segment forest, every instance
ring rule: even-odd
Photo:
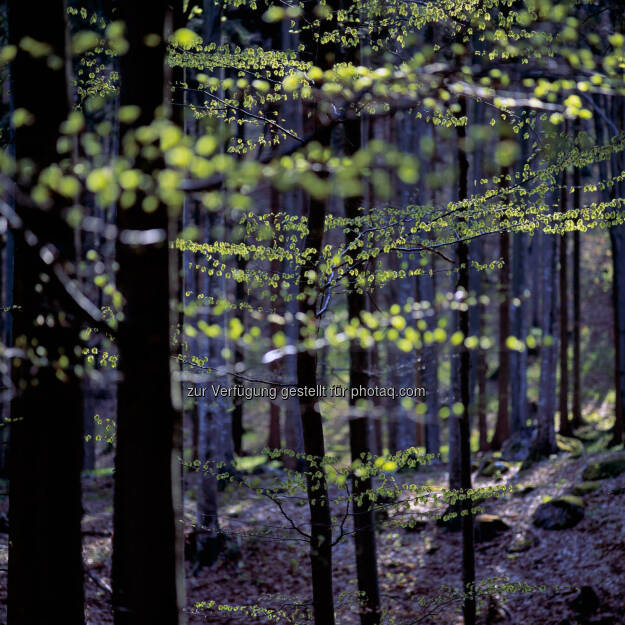
[[[625,4],[612,0],[51,0],[39,3],[0,1],[0,623],[11,625],[265,625],[625,625],[625,446]]]

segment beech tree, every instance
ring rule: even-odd
[[[116,624],[161,622],[181,623],[184,600],[182,549],[180,519],[181,513],[180,468],[181,444],[180,392],[172,379],[174,364],[169,336],[172,318],[169,298],[177,291],[171,288],[169,246],[173,220],[165,203],[149,204],[157,198],[140,196],[133,204],[118,210],[117,223],[120,234],[116,251],[118,264],[117,286],[124,301],[123,312],[117,332],[121,378],[118,389],[117,437],[116,442],[113,559],[113,607]],[[155,113],[163,116],[166,79],[165,48],[167,4],[145,1],[122,7],[126,45],[122,44],[120,102],[130,121],[121,128],[126,142],[137,141],[137,129],[153,121]],[[138,150],[136,164],[138,170],[149,176],[157,174],[159,164]],[[155,280],[136,281],[138,275],[153,275]],[[145,515],[151,508],[159,511],[146,522]]]
[[[73,234],[65,221],[70,202],[64,192],[49,194],[41,206],[34,203],[31,193],[39,177],[53,172],[59,157],[56,146],[60,127],[67,119],[71,104],[71,91],[66,79],[65,25],[64,2],[51,1],[40,7],[37,20],[33,20],[32,7],[20,2],[9,2],[9,40],[15,55],[11,70],[15,133],[15,156],[22,163],[12,189],[15,211],[5,203],[4,216],[13,228],[15,271],[13,321],[13,399],[11,407],[10,472],[8,622],[14,625],[57,622],[60,617],[67,623],[84,624],[84,603],[81,528],[82,409],[80,327],[88,319],[71,279],[74,268],[75,254]],[[65,574],[57,574],[58,562],[65,562]],[[33,463],[41,469],[34,472]]]

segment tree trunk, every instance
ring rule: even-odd
[[[131,245],[118,238],[117,249],[118,272],[117,285],[125,299],[124,318],[119,324],[118,341],[121,380],[118,389],[117,445],[115,463],[113,566],[112,577],[115,625],[141,625],[155,622],[177,624],[181,622],[184,591],[180,532],[181,507],[180,476],[180,412],[174,402],[171,374],[170,322],[174,320],[169,307],[170,298],[177,295],[170,282],[170,222],[166,205],[161,204],[151,213],[144,212],[139,199],[133,206],[118,212],[118,230],[155,230],[164,234],[165,242],[152,245]],[[143,42],[151,32],[165,36],[164,29],[167,6],[164,2],[140,1],[120,6],[130,48],[121,60],[121,105],[139,105],[141,113],[134,126],[149,124],[156,108],[162,105],[165,85],[165,45],[150,47]],[[139,161],[138,166],[151,175],[153,164]],[[149,510],[157,510],[159,514],[149,514]]]
[[[242,398],[237,396],[233,401],[232,420],[232,441],[234,453],[240,456],[243,454],[243,435],[245,431],[244,424],[244,402]],[[245,288],[245,283],[241,281],[236,283],[235,290],[235,301],[240,304],[246,301]],[[238,344],[233,347],[234,357],[234,362],[244,364],[244,354]],[[245,326],[245,309],[239,309],[234,313],[244,328]],[[248,262],[243,258],[239,256],[236,261],[238,270],[245,271]],[[234,386],[242,386],[240,378],[235,378],[232,382]]]
[[[524,348],[520,351],[515,351],[510,354],[511,374],[512,383],[510,387],[511,396],[510,429],[513,437],[521,433],[526,428],[527,414],[527,351],[525,344],[527,334],[526,305],[525,301],[526,275],[527,234],[520,232],[513,233],[511,294],[514,302],[512,310],[512,334],[523,343]]]
[[[610,228],[610,234],[613,264],[613,291],[614,313],[615,359],[615,387],[616,393],[615,420],[611,444],[617,445],[623,442],[623,432],[625,425],[625,225],[621,224]],[[624,126],[624,115],[622,98],[612,98],[613,102],[612,117],[620,131]],[[623,170],[623,157],[621,153],[615,153],[611,160],[611,176],[618,176]],[[622,197],[623,183],[619,181],[618,185],[612,186],[611,197],[615,197],[617,193]]]
[[[421,353],[421,377],[426,393],[426,408],[425,443],[426,453],[439,455],[440,451],[440,440],[438,390],[438,343],[432,342],[428,344],[424,343]],[[433,256],[430,262],[432,276],[425,274],[418,277],[419,297],[420,301],[430,303],[425,320],[429,331],[433,332],[436,327],[435,301],[436,297],[436,281],[434,272],[436,267],[436,262]]]
[[[569,378],[568,373],[568,281],[567,236],[565,232],[560,237],[559,257],[560,265],[559,284],[560,318],[559,326],[560,334],[560,387],[559,400],[560,422],[559,433],[564,436],[570,436],[572,432],[568,412],[568,385]],[[560,199],[560,212],[567,212],[567,179],[566,170],[562,174],[562,183]]]
[[[510,299],[509,290],[510,268],[509,233],[505,231],[500,233],[500,254],[503,264],[500,270],[499,293],[499,362],[498,385],[498,413],[496,427],[491,446],[495,450],[499,450],[510,435],[509,406],[510,357],[507,345],[507,340],[510,334]],[[502,174],[507,176],[507,171]]]
[[[62,621],[70,625],[82,625],[84,621],[83,571],[81,545],[81,471],[83,448],[83,419],[80,381],[74,374],[74,367],[83,363],[78,355],[80,322],[64,300],[63,289],[52,280],[44,282],[40,275],[50,276],[51,268],[43,262],[40,248],[49,241],[66,261],[64,268],[71,276],[74,271],[74,232],[66,226],[58,196],[49,210],[41,211],[19,198],[14,209],[24,224],[39,239],[33,247],[26,242],[23,231],[13,231],[15,269],[14,304],[18,307],[13,314],[14,348],[25,351],[25,357],[13,361],[13,381],[16,392],[12,399],[11,414],[13,420],[10,439],[8,625],[46,625]],[[31,159],[36,173],[58,160],[56,145],[59,126],[68,114],[68,87],[63,69],[53,69],[47,54],[39,58],[19,50],[11,68],[11,87],[15,108],[24,108],[34,116],[34,123],[15,128],[15,157]],[[25,36],[49,44],[57,58],[65,59],[65,9],[63,1],[51,0],[38,6],[34,17],[32,4],[9,1],[9,40],[16,47]],[[36,322],[38,315],[49,316],[55,321],[53,327]],[[45,349],[48,361],[44,363],[34,351],[35,344]],[[26,188],[23,195],[28,198],[30,189]],[[39,294],[35,286],[43,286]],[[59,575],[60,562],[64,573]]]
[[[541,234],[542,239],[541,270],[542,302],[542,343],[540,353],[541,362],[540,369],[538,411],[537,420],[537,432],[532,444],[531,456],[535,459],[544,458],[557,451],[554,422],[556,387],[557,322],[556,299],[557,265],[557,236],[553,235]]]
[[[274,401],[270,401],[269,410],[269,434],[267,443],[267,447],[272,450],[281,449],[280,406],[280,399]],[[277,314],[283,314],[281,302],[282,298],[280,291],[281,280],[278,280],[278,287],[272,287],[271,292],[275,299],[271,307]],[[274,219],[279,211],[280,207],[280,195],[278,191],[272,187],[270,194],[270,209]],[[281,370],[282,360],[277,360],[271,363],[271,374],[272,380],[281,381]],[[276,258],[271,260],[271,275],[277,275],[281,270],[281,262]],[[281,326],[275,323],[270,323],[270,333],[272,337],[281,330]],[[273,243],[274,246],[280,246],[276,236]]]
[[[226,467],[231,467],[234,456],[232,436],[231,407],[229,399],[212,393],[212,387],[228,387],[230,379],[225,373],[226,363],[223,353],[227,345],[226,335],[227,327],[227,319],[224,313],[216,315],[210,308],[207,312],[207,323],[221,327],[221,335],[205,341],[205,352],[208,358],[208,365],[213,371],[211,378],[211,390],[206,398],[199,399],[200,459],[204,462],[209,461],[212,470],[218,472],[217,464],[224,463]],[[216,476],[212,473],[205,473],[202,477],[201,494],[197,502],[197,520],[201,528],[197,536],[197,567],[209,566],[214,563],[219,552],[219,539],[218,504],[217,495],[218,485]],[[225,276],[210,275],[208,271],[202,274],[205,278],[205,292],[209,294],[214,304],[226,297]],[[215,231],[224,231],[223,215],[218,213],[208,213],[206,233],[210,242],[215,240]]]
[[[307,495],[310,515],[310,553],[313,599],[313,615],[315,625],[335,625],[332,571],[332,534],[331,503],[329,498],[327,480],[322,462],[325,454],[323,423],[319,406],[320,398],[316,393],[318,381],[317,366],[317,352],[308,350],[298,350],[296,363],[297,384],[303,394],[299,399],[305,453],[307,457],[306,466]],[[323,240],[326,211],[326,200],[308,196],[308,233],[305,238],[304,249],[313,249],[300,269],[298,285],[299,291],[299,312],[301,318],[308,319],[308,323],[300,321],[298,342],[306,339],[306,327],[316,329],[316,303],[319,287],[317,274]],[[329,20],[320,20],[318,33],[319,38],[315,38],[312,28],[300,33],[301,48],[314,64],[324,70],[333,67],[336,50],[333,43],[324,39],[324,34],[336,27],[336,11]],[[323,146],[330,146],[331,130],[327,128],[319,133],[319,143]],[[314,7],[309,6],[303,19],[315,20]],[[314,112],[311,118],[312,125],[318,129],[320,121]],[[327,4],[330,10],[339,8],[332,2]],[[314,277],[309,285],[309,274]]]
[[[470,417],[469,411],[470,401],[470,353],[464,342],[459,348],[458,372],[460,397],[462,412],[458,420],[461,489],[464,497],[461,502],[462,514],[462,533],[463,537],[462,558],[464,599],[463,604],[464,625],[474,625],[476,621],[476,603],[474,593],[475,571],[474,526],[472,511],[472,501],[468,493],[472,489],[471,478]],[[464,145],[467,129],[463,126],[457,126],[458,144],[459,184],[459,200],[467,199],[468,160]],[[466,297],[469,291],[469,264],[468,243],[462,242],[457,245],[458,271],[457,291],[464,291]],[[469,313],[468,308],[459,310],[458,315],[459,330],[466,338],[469,333]],[[460,117],[466,115],[466,98],[460,97]],[[449,420],[456,420],[453,414]]]
[[[306,465],[306,476],[311,528],[310,548],[313,594],[313,612],[315,625],[335,625],[332,575],[332,528],[330,504],[327,482],[322,463],[325,453],[322,417],[319,410],[319,402],[321,398],[316,396],[317,380],[317,360],[315,352],[300,350],[297,355],[297,380],[299,389],[306,389],[305,394],[299,400],[305,451],[308,458]],[[312,319],[315,313],[316,285],[312,285],[312,293],[308,283],[307,272],[315,270],[322,243],[325,218],[325,202],[315,200],[311,198],[305,249],[312,249],[316,252],[308,256],[307,262],[301,268],[299,283],[300,293],[307,296],[300,300],[299,309],[300,314]],[[299,340],[305,339],[303,322]]]
[[[485,350],[480,347],[478,352],[477,365],[477,380],[478,392],[477,405],[478,423],[479,445],[480,451],[485,452],[489,449],[488,437],[487,416],[486,412],[487,410],[487,363]],[[485,306],[480,304],[482,320],[484,318]]]
[[[356,553],[358,588],[361,594],[360,603],[360,617],[361,625],[378,625],[381,617],[379,589],[378,582],[374,510],[368,492],[372,490],[373,485],[370,477],[363,478],[353,475],[353,488],[354,542]],[[370,419],[366,416],[350,416],[349,424],[350,444],[352,462],[362,461],[371,451],[372,447],[370,437],[371,432]],[[367,352],[363,350],[358,341],[351,341],[349,351],[350,388],[368,387],[370,381],[368,371],[369,367]],[[362,312],[366,310],[364,287],[358,285],[358,273],[350,277],[347,297],[348,315],[349,319],[359,319]],[[361,146],[361,123],[359,119],[345,122],[345,155],[353,155]],[[357,219],[362,201],[362,197],[353,197],[345,200],[345,214],[348,219]],[[355,228],[346,235],[346,246],[355,240]],[[350,406],[355,407],[358,401],[350,394]],[[352,254],[357,255],[358,247]]]
[[[580,271],[580,257],[581,247],[580,234],[577,229],[573,234],[572,281],[573,313],[573,390],[572,423],[573,428],[578,428],[583,425],[581,406],[581,347],[580,338],[581,316],[581,294]],[[581,170],[578,166],[573,169],[573,184],[574,188],[573,205],[574,210],[579,211],[582,191],[581,186]],[[578,123],[574,127],[579,128]]]
[[[306,470],[301,456],[304,451],[303,433],[299,402],[297,397],[288,398],[285,408],[285,420],[284,427],[286,448],[294,451],[300,458],[286,456],[284,461],[287,468],[302,471]],[[288,323],[285,331],[291,344],[297,344],[299,336],[298,331],[298,324],[294,321],[298,311],[297,293],[298,285],[291,283],[288,293],[289,298],[286,304],[286,313],[293,321]],[[303,134],[303,107],[301,101],[289,99],[283,103],[285,124],[299,135]],[[284,212],[291,216],[302,217],[303,193],[299,188],[283,193],[282,200]],[[287,21],[282,21],[282,38],[286,49],[297,50],[299,42],[299,35],[293,31]],[[283,370],[289,374],[285,376],[285,382],[292,384],[297,383],[297,356],[289,353],[284,359]],[[297,270],[295,263],[287,265],[286,271],[295,274]]]
[[[304,472],[304,464],[301,456],[304,451],[303,433],[299,402],[297,396],[287,399],[285,410],[285,438],[286,448],[295,452],[295,457],[286,456],[284,461],[287,468]],[[292,285],[289,291],[290,298],[286,305],[286,313],[293,321],[287,324],[286,333],[291,344],[297,344],[299,336],[297,324],[294,320],[298,311],[297,292],[297,285]],[[284,211],[290,215],[296,215],[302,199],[301,191],[286,192],[284,199]],[[288,374],[285,378],[285,383],[297,384],[297,357],[293,353],[285,356],[284,369]],[[291,271],[295,272],[294,266]]]

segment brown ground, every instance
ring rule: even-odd
[[[573,530],[547,531],[532,527],[531,514],[545,497],[569,492],[590,457],[574,459],[563,453],[555,460],[544,462],[519,476],[516,469],[505,476],[508,484],[520,487],[533,484],[537,488],[524,496],[510,495],[483,503],[486,511],[500,515],[512,528],[491,542],[477,544],[477,578],[502,578],[546,586],[546,590],[507,596],[496,591],[482,602],[481,623],[572,625],[579,623],[625,624],[622,598],[625,585],[625,475],[603,481],[600,490],[584,497],[586,516]],[[257,620],[240,613],[193,610],[194,603],[213,599],[225,605],[256,604],[289,610],[294,603],[310,601],[307,544],[298,540],[278,541],[262,533],[286,524],[273,502],[240,489],[223,495],[221,527],[232,535],[226,553],[215,566],[193,577],[187,563],[187,598],[191,623],[232,623],[267,622],[263,617]],[[380,580],[386,614],[385,623],[461,624],[458,604],[443,592],[440,607],[420,607],[419,598],[432,602],[442,585],[458,587],[460,580],[460,535],[438,527],[430,520],[420,532],[391,527],[387,520],[381,527],[378,544]],[[84,558],[88,572],[85,576],[88,624],[111,623],[110,607],[111,513],[112,477],[85,478]],[[355,569],[352,539],[348,534],[334,549],[337,622],[344,625],[357,624],[353,600]],[[554,590],[554,586],[592,586],[600,599],[599,609],[584,620],[570,605],[578,592],[574,589]],[[6,622],[7,534],[0,534],[0,622]],[[401,480],[444,485],[444,468],[429,467]],[[526,552],[511,554],[506,550],[517,535],[532,535],[538,543]],[[304,501],[293,499],[287,505],[297,522],[304,522],[307,509]],[[195,503],[190,499],[186,503],[188,520],[193,521]],[[486,486],[494,482],[479,478],[475,486]],[[0,512],[6,512],[6,497],[2,497]],[[281,532],[284,537],[299,538],[298,534]]]

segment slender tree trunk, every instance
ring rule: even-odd
[[[119,384],[114,509],[113,569],[112,578],[115,625],[141,625],[156,622],[175,625],[181,622],[184,591],[179,527],[182,515],[180,484],[180,413],[175,403],[175,389],[172,383],[170,324],[175,318],[170,315],[170,296],[175,297],[178,290],[172,291],[169,241],[172,235],[167,207],[161,203],[151,214],[142,210],[140,198],[136,204],[118,213],[118,230],[154,230],[163,233],[164,242],[152,245],[131,245],[118,239],[117,250],[118,271],[117,285],[125,300],[124,319],[119,323],[118,338],[121,380]],[[121,6],[121,15],[126,27],[125,36],[131,48],[121,59],[121,105],[139,105],[140,113],[135,126],[149,124],[156,108],[163,104],[165,88],[165,45],[151,47],[144,43],[149,34],[156,33],[163,36],[167,7],[164,2],[142,0]],[[138,165],[151,175],[153,164],[142,162]],[[157,510],[159,514],[149,514],[149,510]]]
[[[375,455],[382,455],[384,452],[383,424],[381,416],[382,410],[381,397],[373,397],[373,404],[375,415],[372,427],[373,431],[372,446],[372,450]],[[378,344],[370,351],[370,368],[371,372],[370,381],[373,386],[381,386],[380,372],[383,366],[380,350]]]
[[[232,437],[231,406],[229,400],[211,391],[209,397],[201,399],[199,404],[200,444],[200,458],[203,462],[209,461],[212,469],[222,472],[215,467],[219,463],[224,463],[226,467],[231,467],[234,456]],[[197,567],[209,566],[214,563],[219,553],[218,484],[215,474],[207,474],[202,476],[201,490],[202,494],[198,499],[197,517],[201,530],[197,536]],[[206,351],[209,365],[214,371],[211,381],[211,387],[227,387],[230,379],[224,372],[227,363],[223,354],[227,344],[226,334],[227,324],[226,313],[216,314],[211,308],[208,317],[208,324],[221,326],[221,336],[206,340]],[[215,303],[226,298],[225,277],[205,272],[206,291]],[[224,216],[219,213],[209,213],[207,217],[207,231],[210,241],[215,240],[215,232],[224,231]]]
[[[542,302],[542,338],[539,389],[537,424],[537,433],[532,444],[531,457],[535,459],[544,458],[557,451],[554,423],[556,385],[557,327],[556,293],[557,273],[557,237],[553,235],[541,234],[542,240],[541,268]]]
[[[307,457],[306,469],[307,490],[311,524],[310,555],[312,574],[313,598],[313,612],[315,625],[335,625],[332,574],[332,530],[330,505],[327,482],[322,463],[325,451],[322,417],[319,410],[320,397],[316,396],[317,382],[317,360],[315,352],[302,350],[297,353],[297,380],[299,389],[306,389],[305,395],[299,399],[305,450]],[[307,262],[301,267],[299,291],[307,296],[300,300],[299,310],[300,314],[314,319],[316,294],[315,284],[309,288],[307,274],[315,269],[322,243],[325,218],[325,202],[315,200],[311,198],[308,225],[309,232],[306,238],[305,249],[313,249],[316,253],[309,255]],[[303,323],[300,341],[305,339]]]
[[[361,625],[378,625],[381,617],[377,567],[375,520],[372,501],[368,495],[373,486],[371,477],[361,478],[354,474],[353,480],[354,543],[356,552],[358,587],[361,594],[360,607],[360,615]],[[366,416],[350,416],[349,425],[351,457],[353,462],[361,461],[370,453],[372,447],[370,437],[371,432],[370,419]],[[368,372],[369,366],[367,354],[357,341],[351,341],[349,350],[350,364],[350,388],[368,387],[370,382]],[[347,297],[348,313],[349,319],[359,319],[362,312],[366,311],[365,286],[358,283],[358,274],[350,277]],[[352,155],[362,146],[360,119],[345,122],[345,154]],[[361,196],[345,199],[345,214],[348,219],[357,219],[362,201]],[[352,243],[355,237],[355,231],[351,231],[346,237],[346,245]],[[355,406],[357,402],[350,394],[350,406]],[[351,253],[356,256],[357,249]]]
[[[500,254],[503,265],[500,271],[499,290],[499,358],[498,389],[498,413],[496,427],[491,446],[495,450],[499,450],[510,435],[509,404],[510,360],[509,350],[506,343],[510,333],[510,303],[509,286],[510,266],[509,233],[505,231],[500,233]],[[508,173],[504,172],[504,176]]]
[[[487,416],[486,412],[487,408],[487,366],[486,353],[484,349],[479,347],[477,363],[477,376],[478,396],[477,405],[478,423],[479,445],[480,451],[485,452],[489,449],[488,437]],[[481,303],[482,313],[482,319],[484,319],[484,307]]]
[[[242,398],[237,396],[233,401],[232,418],[232,437],[234,453],[240,456],[243,454],[243,435],[245,431],[244,424],[244,402]],[[235,301],[238,303],[246,302],[245,283],[241,281],[236,283],[235,292]],[[245,356],[242,350],[237,343],[233,350],[235,363],[244,363]],[[247,261],[241,257],[238,257],[236,262],[238,271],[245,271],[247,265]],[[245,326],[245,310],[239,309],[235,314],[244,328]],[[238,378],[233,379],[233,386],[242,386],[241,380]]]
[[[306,467],[307,496],[309,505],[311,534],[309,552],[311,564],[313,600],[313,615],[315,625],[335,625],[332,571],[332,536],[331,503],[329,498],[327,480],[322,462],[325,454],[323,423],[319,406],[320,398],[316,393],[318,381],[316,351],[300,350],[297,355],[297,385],[304,393],[299,399],[305,453],[307,457]],[[305,341],[307,328],[316,328],[316,302],[319,288],[317,274],[323,240],[326,211],[326,200],[308,197],[308,233],[305,239],[304,248],[313,250],[299,270],[299,315],[309,320],[308,324],[300,320],[298,341]],[[318,32],[319,38],[314,38],[312,29],[308,29],[300,35],[303,52],[321,69],[330,69],[335,62],[335,46],[324,39],[324,34],[336,27],[336,12],[330,20],[321,20]],[[330,146],[331,130],[327,128],[319,133],[319,143],[324,146]],[[306,19],[312,21],[316,19],[312,5],[307,10]],[[319,128],[320,120],[314,114],[311,119],[314,127]],[[334,3],[328,3],[329,8],[334,10],[338,8]],[[309,274],[314,277],[310,285]]]
[[[284,461],[287,468],[304,471],[305,467],[301,456],[304,451],[303,433],[299,402],[297,397],[288,398],[285,410],[285,438],[286,448],[295,452],[296,457],[286,456]],[[297,324],[294,320],[298,311],[298,303],[296,297],[297,285],[292,285],[289,291],[290,298],[286,305],[286,315],[293,319],[287,326],[286,333],[291,344],[296,344],[299,338]],[[301,190],[285,193],[284,210],[290,215],[296,215],[302,199]],[[288,374],[285,378],[285,382],[292,383],[297,383],[297,358],[295,354],[285,356],[284,369]],[[291,271],[295,272],[294,266]]]
[[[416,263],[413,255],[396,253],[392,257],[394,268],[399,272],[404,271],[406,275],[393,281],[392,288],[394,292],[393,303],[399,305],[403,315],[406,307],[414,302],[415,290],[415,278],[409,275],[410,271],[415,269]],[[399,150],[405,153],[411,153],[419,143],[419,122],[413,112],[407,111],[400,116],[396,116],[390,120],[391,135],[388,139],[391,144],[396,144]],[[397,421],[397,450],[404,450],[416,446],[415,407],[407,409],[399,402],[394,402],[393,412]],[[417,367],[408,363],[406,356],[392,341],[388,347],[393,352],[396,363],[394,369],[395,377],[393,381],[395,388],[406,387],[416,387]],[[398,178],[393,183],[397,191],[397,199],[402,210],[406,210],[409,205],[416,202],[415,192],[415,185],[403,183]],[[417,361],[419,354],[415,351],[410,357]]]
[[[616,392],[615,421],[611,443],[616,445],[623,442],[623,433],[625,425],[625,225],[621,224],[610,228],[610,234],[613,264],[613,288],[615,352],[615,388]],[[612,117],[620,131],[624,126],[624,105],[621,97],[613,97]],[[621,153],[613,155],[611,160],[612,176],[618,176],[623,169],[623,158]],[[614,198],[617,192],[622,197],[623,182],[612,188],[611,194]]]
[[[42,261],[41,246],[50,243],[66,261],[63,268],[71,276],[75,271],[74,232],[65,225],[62,206],[57,196],[48,210],[37,210],[26,200],[18,199],[15,208],[17,215],[38,240],[34,246],[26,242],[23,231],[13,231],[16,279],[14,287],[14,348],[24,351],[24,356],[13,361],[13,382],[15,390],[11,407],[12,425],[10,443],[8,625],[46,625],[62,621],[70,625],[82,625],[84,621],[83,571],[81,547],[81,472],[83,449],[83,419],[80,381],[75,374],[75,367],[81,364],[79,341],[80,321],[69,307],[61,287],[55,287],[54,280],[42,280],[42,274],[50,278],[51,268]],[[11,86],[15,108],[24,108],[33,115],[34,123],[15,128],[15,157],[32,161],[36,174],[58,160],[56,145],[59,126],[68,114],[68,86],[63,68],[54,69],[47,54],[38,58],[19,48],[11,69]],[[49,44],[56,58],[65,59],[65,9],[63,1],[53,0],[37,5],[35,15],[31,4],[10,0],[9,5],[9,42],[17,47],[25,37]],[[39,315],[55,320],[53,325],[36,322]],[[45,348],[46,362],[33,349]],[[30,189],[24,188],[23,197],[30,197]],[[62,562],[63,574],[58,573]]]
[[[421,366],[422,370],[421,375],[426,394],[426,404],[427,410],[426,415],[425,440],[426,454],[440,454],[440,439],[438,389],[438,343],[432,342],[423,346],[421,353],[422,362]],[[422,303],[426,301],[430,303],[425,320],[429,331],[434,331],[436,327],[435,301],[436,297],[436,281],[434,272],[436,267],[436,260],[432,257],[430,266],[432,270],[432,276],[425,274],[418,277],[419,291],[419,297]]]
[[[515,302],[512,312],[512,334],[525,345],[527,330],[525,294],[526,259],[527,251],[527,238],[525,233],[519,232],[513,234],[512,267],[512,281],[511,294]],[[511,354],[511,404],[510,423],[512,436],[517,435],[526,428],[527,412],[527,351],[524,347],[521,351],[516,351]]]
[[[610,234],[613,261],[614,265],[613,280],[614,335],[615,355],[614,363],[615,375],[615,420],[611,442],[614,446],[623,443],[623,434],[625,414],[623,409],[625,394],[621,387],[621,373],[624,368],[625,352],[620,337],[623,325],[619,313],[619,308],[625,306],[624,283],[625,271],[616,267],[621,263],[625,254],[625,233],[617,231],[618,226],[611,229]]]
[[[459,421],[456,415],[450,414],[448,421],[449,469],[449,488],[456,491],[462,487],[462,476],[461,447]],[[460,382],[461,374],[460,349],[456,348],[451,348],[451,368],[450,377],[451,397],[453,397],[453,403],[461,402],[461,386]],[[454,331],[460,331],[459,320],[459,314],[453,313]],[[460,266],[461,260],[459,254],[460,248],[456,245],[456,261]],[[460,524],[454,521],[453,525],[455,529],[460,529]]]
[[[559,399],[560,421],[559,433],[565,436],[570,436],[572,432],[568,412],[568,383],[569,379],[568,362],[568,263],[567,253],[568,249],[566,232],[560,236],[559,259],[560,263],[559,286],[560,314],[560,389]],[[562,174],[562,182],[560,202],[560,212],[567,212],[567,179],[566,170]]]
[[[474,193],[480,193],[481,181],[483,177],[484,157],[484,147],[480,145],[472,152],[469,174],[469,181],[473,180]],[[481,400],[479,394],[478,373],[480,361],[480,349],[473,349],[471,353],[471,373],[470,386],[472,411],[476,412]],[[485,322],[483,314],[483,306],[479,304],[470,307],[469,318],[470,335],[476,337],[481,335],[483,322]],[[469,282],[470,292],[478,301],[483,291],[484,272],[476,267],[471,266],[469,270]],[[475,262],[480,264],[484,263],[484,237],[477,237],[469,242],[469,256],[471,263]],[[475,101],[470,105],[473,124],[483,124],[485,116],[485,107],[482,103]],[[481,49],[480,41],[474,41],[474,45]]]
[[[304,470],[304,464],[301,456],[304,451],[303,433],[299,402],[297,397],[288,398],[285,410],[285,441],[287,449],[293,450],[300,458],[287,456],[283,459],[288,469]],[[286,304],[286,314],[292,321],[287,324],[286,333],[291,344],[296,344],[299,338],[298,331],[298,324],[294,321],[298,311],[297,293],[298,285],[290,285],[288,293],[289,298]],[[300,135],[303,133],[303,107],[301,101],[290,99],[283,103],[284,115],[286,125]],[[302,217],[303,193],[300,189],[284,192],[282,202],[285,213],[291,216]],[[297,50],[299,42],[299,35],[292,29],[287,21],[282,21],[282,38],[286,49]],[[292,383],[297,383],[297,357],[293,354],[285,356],[283,368],[288,374],[285,378],[285,382]],[[288,272],[296,273],[297,267],[293,264],[288,266]]]
[[[273,450],[281,448],[280,407],[279,400],[269,402],[269,434],[267,443],[267,447]],[[280,201],[280,194],[276,189],[272,188],[270,192],[271,212],[275,220],[275,217],[279,211]],[[279,280],[277,287],[271,289],[272,295],[276,297],[272,307],[279,314],[281,314],[280,305],[281,298],[280,289],[281,280]],[[281,376],[281,359],[271,363],[272,379],[280,382]],[[281,269],[281,262],[277,259],[271,260],[271,272],[274,276],[279,273]],[[270,331],[272,338],[281,329],[278,324],[270,323]],[[276,240],[273,245],[277,245],[280,243]]]
[[[581,405],[581,347],[580,338],[581,316],[581,293],[580,270],[580,255],[581,247],[580,234],[577,229],[573,234],[572,281],[573,313],[573,389],[572,424],[573,428],[579,428],[583,423]],[[573,197],[573,209],[579,212],[582,192],[581,185],[581,170],[578,166],[573,169],[573,184],[575,189]],[[574,128],[580,128],[577,123]]]
[[[458,420],[461,489],[464,496],[461,503],[463,544],[462,555],[464,599],[463,605],[464,625],[474,625],[476,621],[476,605],[474,593],[475,573],[474,526],[472,511],[472,502],[468,492],[472,489],[471,476],[470,419],[469,409],[470,405],[470,353],[464,342],[459,348],[459,396],[463,411]],[[468,193],[467,183],[469,165],[464,145],[467,130],[463,125],[458,127],[459,200],[467,199]],[[468,243],[458,243],[457,255],[459,268],[457,289],[468,295],[469,289],[469,266]],[[467,338],[469,331],[469,307],[458,311],[458,323],[460,332]],[[466,98],[460,97],[460,117],[466,115]],[[453,414],[450,419],[455,420]]]
[[[512,264],[511,295],[513,299],[513,307],[511,312],[512,334],[523,343],[523,349],[510,353],[511,375],[511,384],[510,388],[511,396],[510,426],[512,438],[518,440],[527,432],[528,405],[527,396],[527,365],[528,357],[526,345],[528,308],[527,297],[527,263],[528,251],[527,234],[522,232],[514,232],[512,236]],[[521,143],[521,163],[526,163],[528,156],[529,142],[524,138]]]

